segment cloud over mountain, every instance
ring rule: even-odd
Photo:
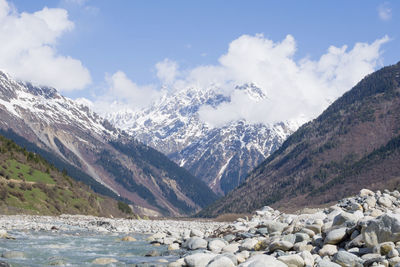
[[[308,58],[296,59],[296,42],[294,36],[288,35],[281,42],[276,42],[258,34],[253,36],[249,35],[243,35],[230,43],[227,52],[219,58],[217,65],[203,65],[190,69],[180,70],[178,63],[169,59],[159,62],[155,66],[160,83],[172,90],[186,90],[190,88],[196,88],[200,90],[211,87],[216,88],[223,94],[230,97],[231,101],[222,103],[218,107],[202,106],[199,113],[202,120],[213,126],[220,126],[232,121],[243,119],[251,123],[258,123],[271,124],[276,122],[292,120],[301,121],[311,119],[321,112],[332,102],[353,86],[367,74],[373,72],[381,63],[382,45],[390,40],[387,36],[370,43],[357,43],[350,49],[346,44],[340,47],[330,46],[325,53],[316,60]],[[129,80],[130,84],[134,84],[129,91],[129,96],[125,102],[120,98],[121,94],[115,93],[125,86],[114,83],[106,94],[110,104],[118,102],[120,106],[136,109],[141,107],[159,96],[153,86],[141,87],[143,90],[135,89],[137,85]],[[236,87],[244,84],[253,84],[260,88],[267,97],[261,99],[254,99]],[[104,109],[106,103],[102,102],[101,107],[97,104],[97,109]],[[113,77],[122,74],[117,72]],[[125,74],[124,79],[129,81]]]

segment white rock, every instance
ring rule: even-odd
[[[246,261],[238,266],[243,267],[289,267],[284,263],[282,262],[277,260],[275,257],[268,255],[263,254],[259,254],[251,257]]]
[[[226,242],[223,241],[218,239],[213,240],[209,241],[208,245],[208,249],[213,252],[215,253],[219,253],[222,249],[222,248],[226,246]]]
[[[400,241],[400,214],[395,214],[387,213],[375,219],[367,221],[366,226],[363,226],[361,232],[364,240],[367,246],[372,247],[377,245],[377,244],[390,241],[395,242]]]
[[[232,243],[222,248],[222,252],[229,252],[234,253],[238,251],[239,251],[239,244],[237,243]]]
[[[325,244],[332,244],[334,245],[340,243],[346,236],[346,228],[345,227],[341,228],[340,228],[329,231],[325,239]]]
[[[216,258],[216,254],[204,253],[197,253],[185,257],[184,260],[186,265],[190,267],[205,267],[215,256]]]
[[[304,265],[304,261],[302,257],[300,255],[296,254],[291,254],[293,255],[287,255],[278,257],[277,259],[281,261],[290,267],[303,267]]]
[[[338,252],[337,246],[329,244],[325,244],[318,252],[318,253],[321,257],[328,256],[332,256]]]
[[[383,196],[378,199],[378,203],[383,206],[388,208],[392,206],[392,202],[390,198],[386,196]]]

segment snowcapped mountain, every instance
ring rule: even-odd
[[[126,110],[106,115],[107,119],[115,126],[124,130],[142,142],[164,153],[171,159],[207,183],[215,192],[225,194],[240,184],[245,178],[248,172],[260,163],[281,145],[282,143],[299,125],[280,123],[274,125],[254,124],[248,123],[244,120],[233,121],[219,127],[212,127],[200,119],[199,112],[200,108],[205,105],[216,107],[222,103],[229,102],[231,98],[220,93],[214,87],[202,90],[194,88],[165,93],[161,99],[149,107],[138,111]],[[246,96],[255,101],[264,100],[266,96],[261,89],[253,84],[245,84],[234,89],[244,92]]]
[[[193,213],[217,198],[206,185],[172,162],[159,152],[138,142],[131,137],[113,127],[110,123],[91,111],[85,106],[62,96],[53,88],[34,86],[30,83],[18,82],[0,71],[0,134],[6,135],[21,145],[40,153],[57,167],[66,169],[72,177],[90,184],[98,192],[119,195],[131,201],[138,206],[164,214],[175,215]]]

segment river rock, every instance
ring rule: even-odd
[[[205,240],[199,237],[190,237],[182,246],[191,250],[202,249],[208,248],[207,247],[208,242]]]
[[[261,223],[262,226],[260,227],[264,227],[267,228],[269,233],[278,232],[282,232],[284,228],[288,226],[287,224],[278,222],[276,221],[270,220],[266,220]]]
[[[333,261],[344,267],[363,267],[363,260],[355,255],[346,251],[340,251],[333,256]]]
[[[208,242],[208,249],[213,252],[215,253],[219,253],[222,249],[224,247],[227,245],[225,242],[219,239],[215,239]]]
[[[302,257],[300,255],[296,254],[291,254],[293,255],[287,255],[278,257],[277,259],[281,261],[290,267],[303,267],[304,265],[304,261]]]
[[[234,253],[238,251],[239,251],[239,244],[237,243],[234,243],[230,244],[222,248],[222,252],[229,252]]]
[[[332,262],[328,260],[322,260],[318,262],[317,261],[316,267],[342,267],[342,266],[336,263]]]
[[[202,238],[204,237],[204,233],[201,231],[197,229],[192,229],[190,233],[190,237],[198,237]]]
[[[25,258],[25,256],[24,252],[18,251],[5,251],[7,252],[3,252],[2,255],[3,258],[7,258],[11,259],[18,258]]]
[[[180,247],[178,243],[173,243],[168,245],[168,250],[178,250]]]
[[[243,243],[239,245],[239,250],[241,251],[245,250],[249,251],[254,250],[255,246],[257,245],[259,241],[255,239],[248,239],[243,242]]]
[[[119,261],[113,258],[109,258],[103,257],[105,258],[97,258],[92,261],[93,264],[102,265],[107,265],[112,263],[116,263]]]
[[[375,219],[367,221],[365,226],[363,226],[361,232],[366,245],[370,247],[376,246],[380,243],[391,241],[396,242],[400,241],[400,215],[398,214],[387,213]]]
[[[325,244],[332,244],[334,245],[340,243],[346,236],[346,228],[340,228],[329,231],[325,239]]]
[[[129,236],[126,236],[122,238],[121,241],[129,242],[133,242],[137,240],[133,237]]]
[[[299,255],[301,256],[304,261],[304,265],[307,266],[314,266],[314,258],[310,252],[308,251],[302,251]]]
[[[318,253],[321,257],[328,256],[332,256],[338,252],[337,246],[336,245],[326,244],[318,251]]]
[[[269,247],[269,250],[273,252],[274,251],[278,249],[285,251],[286,251],[290,250],[293,246],[294,245],[290,242],[286,241],[275,241],[271,243]]]
[[[392,202],[390,198],[385,196],[383,196],[378,199],[378,204],[387,208],[391,207],[393,203]]]
[[[288,267],[286,264],[278,260],[274,257],[269,255],[262,254],[258,254],[251,257],[246,261],[238,266],[243,267]]]
[[[184,260],[185,264],[190,267],[205,267],[216,255],[217,254],[203,253],[197,253],[185,257]]]
[[[8,236],[7,231],[2,229],[0,229],[0,238],[7,238]]]
[[[231,259],[225,256],[218,256],[214,258],[208,263],[207,267],[231,267],[235,266]]]

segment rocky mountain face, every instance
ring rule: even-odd
[[[234,121],[222,126],[214,127],[201,120],[199,114],[199,109],[204,105],[215,107],[225,102],[229,102],[230,98],[219,93],[215,88],[201,89],[190,89],[165,93],[161,99],[149,107],[138,111],[127,110],[113,114],[109,114],[105,117],[115,126],[124,130],[142,142],[164,153],[175,162],[188,170],[197,177],[206,182],[213,191],[224,195],[239,185],[245,178],[248,172],[260,163],[281,145],[284,140],[290,135],[297,126],[281,123],[273,125],[255,124],[248,123],[244,120]],[[252,84],[248,84],[235,89],[245,92],[248,97],[255,101],[266,98],[261,89]]]
[[[23,146],[40,154],[60,169],[66,169],[69,175],[88,184],[96,191],[116,197],[121,197],[129,200],[141,209],[137,212],[147,211],[151,214],[179,215],[192,213],[216,199],[215,195],[205,184],[171,161],[165,156],[157,151],[136,141],[131,137],[116,129],[108,122],[91,111],[86,107],[60,95],[55,89],[35,86],[28,83],[19,82],[0,72],[0,130],[2,134]]]
[[[241,186],[200,213],[205,216],[213,216],[221,213],[234,212],[247,212],[271,204],[276,207],[291,209],[313,205],[319,205],[330,202],[355,193],[363,187],[368,187],[373,189],[392,188],[400,185],[400,63],[387,67],[367,76],[352,89],[346,93],[325,110],[318,118],[302,126],[284,142],[280,148],[249,174],[248,178]]]

